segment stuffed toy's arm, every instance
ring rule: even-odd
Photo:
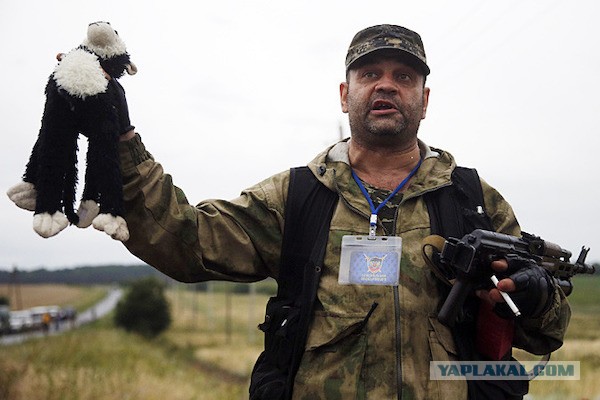
[[[108,86],[107,91],[111,98],[111,102],[117,113],[119,128],[119,135],[122,135],[135,129],[135,127],[131,124],[127,102],[124,89],[116,79],[110,79]]]

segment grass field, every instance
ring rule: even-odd
[[[149,400],[180,399],[243,399],[246,390],[243,383],[233,382],[229,379],[195,367],[188,354],[163,340],[149,341],[113,328],[110,324],[100,323],[61,335],[32,340],[20,345],[4,348],[0,364],[0,399],[13,400],[17,399],[66,400],[145,399]]]
[[[600,275],[592,277],[577,277],[573,279],[574,291],[568,298],[573,313],[563,347],[551,355],[551,361],[580,361],[580,380],[572,381],[532,380],[530,387],[530,399],[561,400],[577,399],[582,400],[600,399]]]
[[[3,347],[0,359],[0,400],[84,400],[124,399],[135,400],[192,399],[225,400],[247,399],[249,377],[252,366],[262,346],[262,338],[255,327],[262,321],[267,295],[254,295],[195,292],[180,289],[167,292],[172,308],[173,323],[170,329],[157,339],[149,340],[114,328],[111,317],[63,335],[31,340],[19,345]],[[32,285],[22,287],[22,298],[35,297],[43,304],[62,304],[60,298],[65,297],[70,305],[80,302],[96,289],[84,288],[79,293],[80,298],[64,295],[65,289],[62,285],[40,287]],[[225,312],[225,304],[230,304],[230,313]],[[47,298],[41,298],[44,292]]]
[[[254,364],[263,347],[263,336],[256,326],[264,320],[264,311],[268,296],[263,294],[248,295],[219,292],[215,293],[182,291],[170,291],[169,296],[172,306],[175,324],[164,336],[179,347],[192,349],[196,359],[205,365],[213,365],[238,377],[240,381],[247,382]],[[228,303],[231,311],[226,312]]]
[[[28,284],[20,285],[16,289],[14,285],[0,284],[0,297],[4,297],[8,298],[12,310],[26,309],[31,307],[49,305],[68,306],[72,306],[79,312],[84,310],[90,307],[101,299],[106,295],[108,288],[103,286],[84,286],[68,285],[46,284]]]
[[[49,337],[2,349],[0,360],[0,400],[53,399],[192,399],[229,400],[246,399],[250,371],[262,347],[262,336],[255,326],[262,321],[268,295],[229,294],[221,292],[194,292],[177,286],[167,292],[174,320],[172,327],[157,339],[149,340],[115,329],[110,319],[101,320],[94,325],[56,337]],[[600,290],[600,277],[575,279],[575,293],[570,298],[574,314],[564,346],[551,357],[556,361],[581,361],[581,381],[532,381],[529,399],[594,399],[600,397]]]

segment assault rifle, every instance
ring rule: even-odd
[[[570,279],[577,273],[593,274],[595,270],[594,265],[584,264],[589,248],[583,247],[575,263],[570,263],[571,252],[562,248],[556,244],[543,240],[539,237],[526,233],[520,238],[504,234],[482,230],[478,229],[460,239],[450,238],[446,241],[440,254],[439,261],[440,267],[456,275],[456,280],[438,315],[438,319],[447,326],[453,326],[457,316],[469,294],[482,283],[487,282],[495,275],[490,266],[491,261],[503,258],[510,254],[532,260],[549,272],[567,296],[572,292],[573,286]]]

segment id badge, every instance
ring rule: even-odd
[[[398,237],[377,236],[377,237],[347,235],[342,237],[342,244],[338,282],[342,284],[373,285],[399,286],[399,278],[402,244],[402,239]]]

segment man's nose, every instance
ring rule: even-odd
[[[383,74],[377,82],[376,86],[376,90],[378,91],[389,92],[396,92],[397,90],[397,86],[393,76],[388,74]]]

